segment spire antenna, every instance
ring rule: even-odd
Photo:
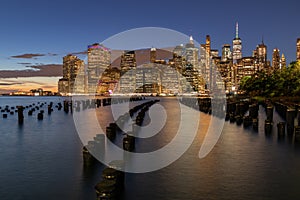
[[[193,38],[191,34],[190,39],[190,43],[193,44],[194,44]]]
[[[238,31],[238,27],[239,29],[238,24],[238,22],[236,22],[236,38],[239,38],[238,33],[239,35]]]

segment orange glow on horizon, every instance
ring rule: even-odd
[[[27,92],[31,90],[32,89],[36,89],[41,88],[45,91],[48,91],[57,92],[58,88],[57,87],[57,83],[60,77],[23,77],[19,78],[10,78],[0,79],[0,94],[14,92],[18,91]]]

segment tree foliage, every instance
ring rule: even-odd
[[[245,91],[247,93],[252,96],[264,96],[268,97],[289,96],[300,96],[300,61],[296,62],[292,62],[287,68],[275,71],[273,73],[269,74],[263,71],[257,72],[254,76],[250,77],[245,77],[241,80],[240,89]]]

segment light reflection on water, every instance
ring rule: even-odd
[[[300,194],[299,188],[300,178],[300,167],[299,148],[287,138],[283,141],[278,141],[276,134],[276,122],[282,121],[278,115],[274,115],[273,137],[266,137],[263,131],[264,111],[260,109],[260,125],[258,134],[241,126],[226,122],[221,137],[212,152],[203,159],[198,159],[198,153],[210,120],[210,115],[201,114],[198,134],[192,145],[182,157],[164,169],[154,172],[142,174],[127,174],[125,190],[122,199],[173,199],[258,199],[297,199]],[[103,165],[84,166],[82,159],[82,145],[74,126],[72,115],[56,110],[49,116],[45,113],[43,121],[37,121],[36,114],[30,118],[24,111],[25,118],[22,127],[18,126],[16,114],[4,119],[0,115],[0,195],[2,199],[95,199],[94,185],[100,180]],[[141,152],[145,152],[162,147],[173,139],[178,123],[178,103],[172,98],[163,98],[160,103],[167,108],[168,116],[167,124],[160,133],[150,138],[137,140],[136,149]],[[30,103],[40,101],[54,102],[61,101],[61,98],[54,97],[33,99],[34,98],[18,98],[0,97],[0,107],[7,104],[14,105]],[[97,115],[102,127],[106,127],[112,120],[109,107],[101,107]],[[117,139],[115,143],[120,143],[121,139]]]

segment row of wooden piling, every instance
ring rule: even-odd
[[[259,125],[259,120],[258,116],[259,106],[258,102],[247,99],[227,99],[226,105],[225,120],[238,125],[242,125],[246,128],[252,127],[254,131],[258,131]],[[181,99],[181,103],[205,113],[214,115],[215,116],[223,118],[224,117],[222,107],[225,104],[223,99],[203,98],[198,98],[196,101],[195,98],[185,98]],[[265,125],[265,130],[264,128],[266,134],[270,134],[272,131],[274,106],[269,102],[267,102],[262,105],[265,107],[266,116]],[[287,116],[287,132],[294,132],[294,123],[293,125],[295,115],[293,113],[292,109],[286,109],[282,114],[282,116]],[[278,126],[278,135],[284,135],[282,126],[286,124],[282,122]],[[215,107],[212,110],[212,104]],[[298,119],[300,121],[300,114]],[[246,116],[247,110],[248,114]]]
[[[72,113],[74,109],[76,112],[80,112],[82,110],[99,108],[99,107],[103,106],[103,107],[112,105],[113,104],[118,104],[127,102],[140,101],[145,99],[145,97],[141,96],[135,96],[137,97],[123,98],[119,97],[115,98],[106,98],[100,99],[94,98],[88,99],[84,99],[78,100],[80,99],[70,100],[64,100],[63,105],[63,110],[67,113],[71,112]]]
[[[281,102],[275,102],[274,105],[277,112],[285,121],[286,122],[281,122],[281,124],[278,124],[278,134],[284,135],[285,133],[285,125],[286,127],[286,131],[288,135],[288,136],[293,137],[293,135],[296,142],[300,142],[300,105],[298,104],[288,104]],[[284,125],[284,129],[283,127]]]
[[[278,138],[284,138],[286,133],[288,136],[293,137],[294,135],[295,141],[300,141],[300,104],[288,105],[281,102],[276,102],[274,103],[269,100],[267,100],[261,104],[265,108],[266,118],[264,122],[264,131],[266,135],[270,135],[272,133],[273,125],[273,116],[275,111],[286,121],[281,121],[277,123],[277,130]],[[226,120],[230,120],[230,122],[235,122],[239,125],[243,124],[245,128],[246,128],[252,125],[254,131],[258,131],[258,123],[259,121],[258,116],[259,104],[256,102],[252,102],[248,105],[244,102],[237,101],[235,102],[227,102]],[[249,114],[245,116],[247,109]]]
[[[148,108],[160,100],[151,100],[138,105],[132,108],[126,113],[120,116],[116,121],[109,124],[106,128],[106,137],[114,143],[117,133],[122,131],[122,125],[131,117],[132,119],[135,115],[135,124],[133,124],[133,132],[127,132],[123,140],[123,149],[130,152],[134,151],[135,147],[135,140],[137,132],[135,132],[137,126],[142,126],[146,112],[150,109]],[[118,199],[118,198],[124,187],[124,179],[125,175],[123,171],[124,171],[124,161],[114,161],[110,163],[109,167],[104,169],[102,172],[102,180],[96,184],[95,188],[97,197],[98,200],[107,199]],[[104,156],[105,138],[104,134],[97,134],[94,138],[94,140],[88,142],[87,146],[83,147],[83,157],[85,163],[90,163],[96,160],[93,156],[93,152],[97,152],[97,156]]]
[[[28,112],[28,116],[32,116],[35,111],[39,111],[39,113],[37,115],[37,119],[39,120],[43,120],[44,110],[42,109],[46,104],[47,106],[48,114],[49,116],[54,111],[53,106],[53,102],[51,102],[47,105],[47,102],[38,102],[37,104],[35,103],[25,106],[21,105],[15,106],[8,107],[10,106],[5,106],[4,108],[0,107],[1,112],[3,113],[2,116],[3,118],[7,118],[8,117],[7,113],[11,113],[9,114],[12,115],[16,112],[18,115],[18,122],[21,126],[24,122],[24,112],[27,108]],[[55,107],[59,108],[60,103],[57,103],[59,104]],[[12,111],[13,110],[15,111]]]

